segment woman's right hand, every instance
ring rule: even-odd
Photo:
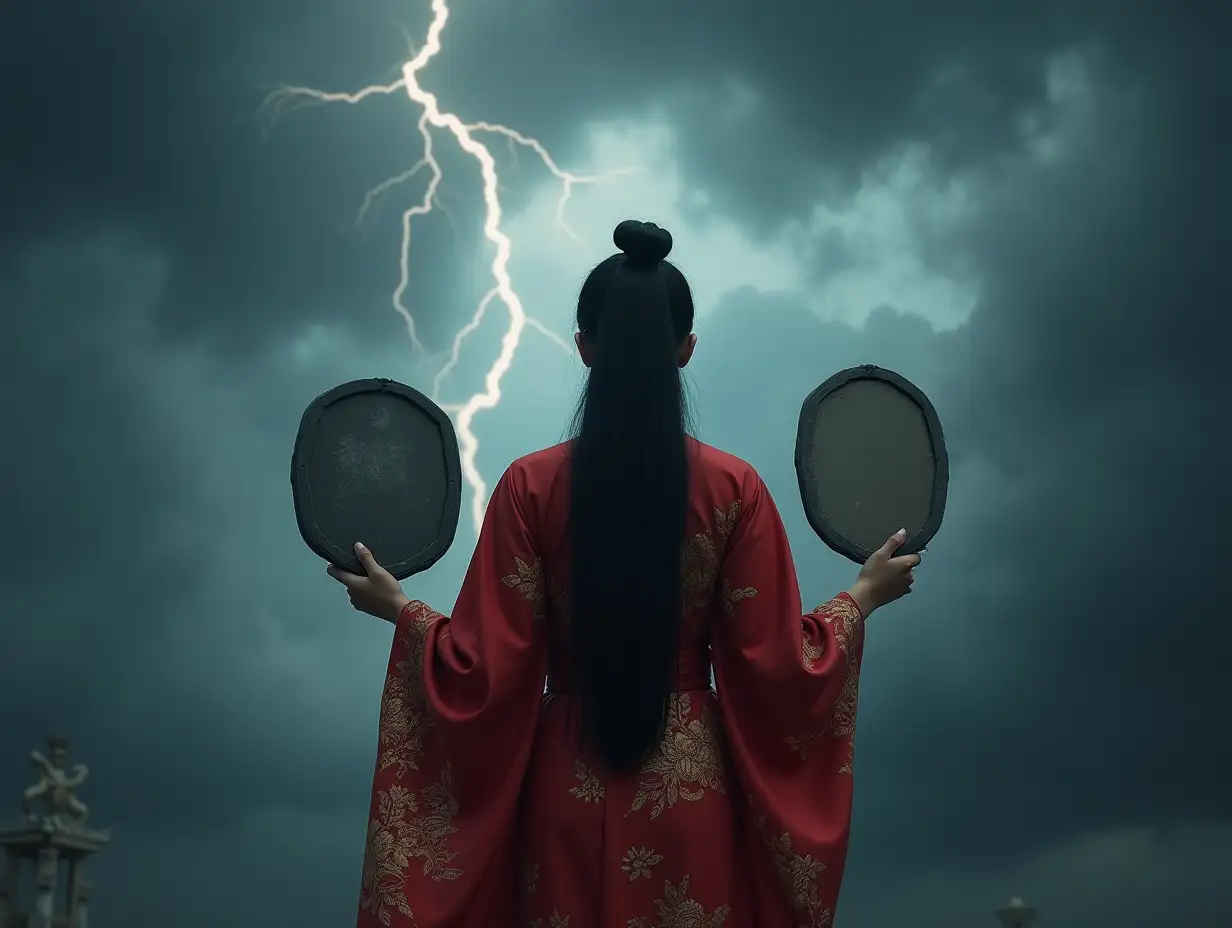
[[[855,601],[865,619],[878,608],[896,600],[911,592],[914,579],[913,569],[921,563],[920,555],[912,554],[896,557],[895,553],[906,539],[905,529],[900,529],[869,557],[861,569],[856,581],[848,593]]]

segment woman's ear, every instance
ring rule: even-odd
[[[679,367],[684,368],[689,362],[693,354],[697,341],[697,334],[691,333],[684,341],[681,346],[679,356]]]
[[[574,336],[574,340],[583,363],[587,368],[591,367],[591,362],[589,354],[589,349],[582,332],[577,332]]]

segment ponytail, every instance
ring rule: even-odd
[[[578,326],[589,352],[590,374],[575,418],[571,457],[570,687],[580,719],[581,738],[614,775],[634,772],[653,752],[664,732],[668,700],[674,687],[681,607],[681,558],[689,494],[689,471],[686,441],[687,405],[681,382],[680,347],[692,330],[694,309],[687,282],[679,270],[664,260],[673,245],[670,234],[654,225],[627,221],[615,228],[614,241],[623,253],[607,259],[590,272],[579,297]]]

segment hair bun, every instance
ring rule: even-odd
[[[624,220],[614,229],[613,239],[615,246],[631,260],[653,266],[670,255],[674,240],[669,232],[652,223],[629,220]]]

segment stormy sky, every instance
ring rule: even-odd
[[[606,178],[576,189],[566,211],[578,243],[554,223],[560,184],[532,153],[485,135],[498,161],[515,284],[533,318],[567,338],[577,287],[624,217],[666,225],[699,301],[699,350],[689,370],[701,438],[750,460],[767,479],[789,526],[806,601],[820,601],[848,584],[854,571],[811,535],[797,500],[791,454],[800,400],[834,370],[868,361],[898,370],[929,392],[945,425],[952,461],[950,507],[911,597],[871,621],[861,703],[854,838],[838,928],[981,926],[1010,894],[1025,895],[1055,928],[1216,928],[1232,917],[1227,588],[1232,493],[1226,487],[1228,172],[1232,151],[1220,52],[1232,42],[1232,10],[1220,2],[1045,0],[599,2],[460,0],[423,83],[464,120],[503,122],[543,141],[564,170]],[[415,110],[405,96],[286,110],[271,121],[265,95],[283,83],[346,91],[389,79],[429,24],[428,0],[144,0],[118,5],[65,0],[8,5],[0,15],[0,367],[4,403],[0,495],[0,808],[15,816],[31,749],[61,731],[93,772],[82,797],[115,838],[94,864],[96,927],[343,926],[354,914],[389,627],[356,614],[297,536],[286,472],[298,417],[312,397],[345,379],[386,375],[426,389],[489,283],[477,167],[441,134],[434,140],[444,174],[437,213],[415,224],[408,296],[429,354],[416,358],[389,298],[398,281],[399,213],[422,197],[426,174],[393,189],[356,223],[366,192],[421,158]],[[484,475],[560,437],[580,384],[580,364],[540,332],[526,332],[499,407],[476,420]],[[458,402],[480,387],[508,317],[495,305],[444,384],[443,401]],[[465,517],[450,555],[406,590],[449,609],[475,538]]]

